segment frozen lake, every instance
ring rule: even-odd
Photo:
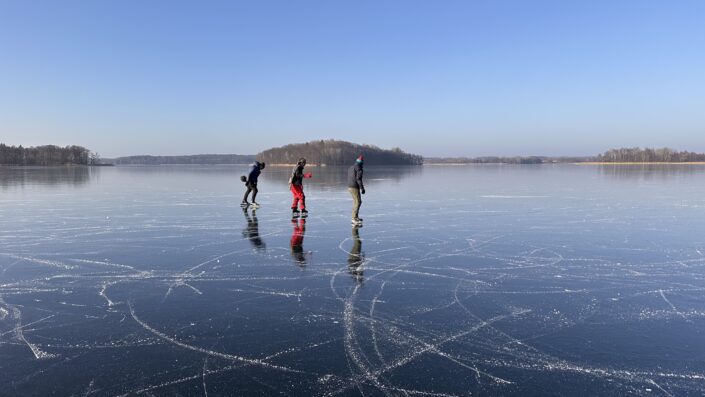
[[[286,180],[290,168],[267,168],[261,177],[258,211],[240,209],[243,167],[0,168],[0,396],[169,396],[173,395],[404,396],[572,395],[702,396],[705,392],[705,166],[487,166],[366,168],[367,195],[363,196],[364,228],[350,226],[351,199],[344,185],[344,169],[308,167],[315,175],[305,187],[310,215],[305,221],[291,221]]]

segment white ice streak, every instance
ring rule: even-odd
[[[18,259],[33,263],[44,265],[51,267],[67,270],[72,270],[77,268],[79,266],[73,265],[69,265],[59,261],[55,261],[44,259],[35,258],[26,256],[13,255],[9,254],[0,254],[1,255],[9,256],[14,259]]]
[[[132,271],[139,271],[132,266],[122,264],[118,264],[105,261],[99,261],[83,259],[70,259],[71,261],[80,263],[96,265],[124,269]]]
[[[299,292],[292,292],[274,291],[262,290],[256,291],[258,290],[235,289],[230,289],[230,291],[237,292],[242,292],[263,295],[280,296],[290,298],[296,298],[300,299],[303,295]]]
[[[100,296],[105,299],[109,307],[115,306],[117,304],[109,298],[106,294],[106,291],[108,287],[115,283],[109,283],[105,282],[107,283],[103,283],[99,292]]]
[[[14,306],[10,306],[13,314],[12,314],[16,322],[15,328],[9,332],[14,332],[15,339],[27,345],[36,359],[39,360],[55,357],[55,355],[42,351],[38,346],[28,341],[23,331],[27,327],[41,322],[53,317],[55,315],[51,315],[25,325],[22,325],[22,315],[20,310]]]
[[[674,396],[658,384],[652,379],[647,379],[647,382],[651,384],[661,391],[668,397],[672,397]]]
[[[482,198],[504,199],[523,199],[542,198],[547,198],[550,196],[530,195],[483,195]]]
[[[659,293],[662,298],[672,309],[676,314],[682,318],[687,320],[686,316],[675,307],[671,302],[665,295],[663,290],[659,288]]]
[[[135,312],[131,302],[128,302],[129,311],[133,319],[146,330],[158,337],[177,346],[190,350],[215,357],[229,360],[238,361],[249,364],[277,370],[285,372],[300,373],[304,372],[297,370],[269,363],[263,360],[252,359],[237,355],[213,351],[203,348],[189,345],[179,341],[153,328],[138,317]]]
[[[351,295],[346,301],[343,316],[345,328],[345,333],[344,342],[347,356],[356,366],[367,380],[380,390],[383,394],[388,395],[388,394],[379,379],[379,375],[374,374],[369,367],[369,362],[366,364],[367,359],[362,351],[358,346],[355,333],[354,315],[354,299],[360,287],[359,284],[355,286]]]

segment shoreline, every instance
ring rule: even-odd
[[[459,163],[424,163],[423,166],[470,166],[493,165],[552,165],[561,164],[584,165],[592,166],[597,165],[705,165],[705,162],[557,162],[535,163],[528,164],[514,163],[504,163],[500,162],[492,163]]]
[[[114,167],[115,164],[110,163],[108,164],[59,164],[41,165],[11,164],[0,164],[0,167],[38,167],[49,168],[72,167]]]
[[[705,165],[705,162],[581,162],[579,163],[572,163],[578,165]]]

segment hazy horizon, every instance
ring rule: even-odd
[[[705,42],[705,2],[690,0],[678,2],[638,1],[574,3],[544,0],[532,2],[451,1],[440,3],[408,1],[337,3],[318,1],[254,3],[212,2],[201,4],[165,2],[7,1],[0,4],[0,140],[9,145],[82,145],[108,158],[141,154],[168,155],[211,153],[255,154],[272,146],[330,138],[401,149],[428,157],[526,156],[592,156],[614,147],[665,147],[705,153]]]
[[[408,153],[420,155],[426,158],[464,158],[501,157],[591,157],[599,155],[611,149],[632,148],[637,146],[610,147],[596,153],[586,154],[543,154],[527,153],[505,154],[456,155],[425,155],[421,153],[411,152],[403,148],[400,148]],[[166,154],[142,153],[124,154],[111,156],[104,155],[100,153],[101,158],[110,159],[125,157],[153,156],[158,157],[172,157],[195,156],[212,155],[217,156],[228,155],[255,156],[263,150],[253,153],[229,152],[168,153]],[[668,148],[678,151],[700,152],[686,148]],[[306,142],[291,142],[275,146],[279,147],[290,144],[301,144]],[[365,145],[375,145],[371,143],[355,142],[350,143]],[[390,147],[381,147],[386,150],[393,149]],[[663,149],[660,147],[649,147],[652,149]],[[64,147],[68,145],[55,145]],[[648,148],[644,146],[639,146],[642,148]],[[5,141],[0,143],[7,144]],[[262,150],[273,148],[269,147]],[[21,145],[27,147],[30,145]],[[86,149],[92,150],[91,147]],[[49,143],[45,145],[53,145]]]
[[[426,157],[445,157],[449,158],[454,157],[469,157],[473,158],[486,157],[586,157],[598,155],[610,149],[625,147],[634,147],[638,146],[643,148],[647,146],[631,145],[626,146],[614,147],[607,147],[603,150],[594,153],[574,154],[564,154],[560,153],[554,154],[544,154],[526,153],[520,152],[516,153],[502,154],[491,153],[472,155],[461,154],[455,155],[446,155],[442,154],[434,155],[428,155],[408,150],[402,146],[401,149],[408,153],[417,154]],[[106,155],[101,152],[89,147],[85,147],[100,154],[102,158],[112,158],[142,156],[158,156],[162,157],[169,156],[187,156],[210,155],[250,155],[254,156],[263,151],[274,147],[278,147],[290,144],[306,143],[304,142],[291,142],[264,148],[253,153],[243,152],[234,152],[214,151],[206,152],[160,153],[160,154],[144,152],[136,153],[128,153],[112,155]],[[53,145],[63,147],[72,145],[85,146],[80,143],[54,144],[56,143],[41,143],[34,145],[29,145],[21,143],[10,143],[2,141],[1,143],[10,146],[21,146],[25,147],[36,146]],[[386,150],[393,149],[393,147],[382,147],[373,143],[365,142],[350,142],[363,145],[374,145]],[[699,152],[688,148],[679,148],[670,148],[680,151],[686,151]]]

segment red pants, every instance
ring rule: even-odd
[[[298,209],[300,205],[300,210],[305,210],[305,196],[303,190],[303,185],[291,185],[291,191],[293,195],[293,200],[291,208],[294,209]]]

